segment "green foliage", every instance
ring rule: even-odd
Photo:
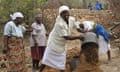
[[[46,0],[38,0],[38,1],[40,4],[40,6],[44,6],[46,2]]]
[[[46,1],[47,0],[2,0],[0,6],[0,16],[2,17],[3,21],[7,21],[9,19],[9,15],[13,13],[14,12],[18,11],[22,12],[25,16],[25,20],[30,21],[31,21],[31,17],[33,17],[35,9],[34,11],[34,9],[40,8],[39,7],[44,5]]]

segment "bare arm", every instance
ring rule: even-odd
[[[8,36],[4,36],[4,41],[3,39],[4,44],[3,48],[4,46],[3,50],[3,53],[6,54],[8,49]]]
[[[80,30],[82,29],[77,29],[77,31],[83,33],[87,32],[88,31]]]
[[[28,28],[27,30],[26,28],[26,32],[32,32],[34,30],[32,28]]]
[[[46,36],[49,36],[49,33],[46,33]]]
[[[77,30],[78,32],[82,32],[81,31],[78,27]]]
[[[83,40],[85,38],[81,36],[65,36],[63,37],[67,40],[74,40],[78,39]]]

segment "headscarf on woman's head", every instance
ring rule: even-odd
[[[63,5],[59,7],[59,14],[60,14],[64,11],[69,11],[70,10],[68,6],[64,5]]]
[[[59,7],[59,14],[56,19],[56,23],[57,22],[61,20],[61,18],[60,14],[64,11],[69,11],[69,7],[65,5],[63,5]]]
[[[42,17],[42,14],[38,14],[36,15],[35,15],[34,19],[35,17],[35,21],[38,17]]]
[[[10,16],[12,20],[14,20],[18,17],[23,18],[24,17],[22,13],[20,12],[15,12],[15,14],[14,12],[12,16],[12,13]]]
[[[80,24],[83,24],[84,28],[85,31],[89,31],[93,29],[94,25],[94,22],[92,21],[84,21]]]

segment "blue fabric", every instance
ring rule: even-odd
[[[101,5],[98,1],[95,6],[96,10],[101,10],[102,8],[101,9]]]
[[[99,37],[99,35],[103,36],[106,42],[109,42],[110,35],[109,34],[105,29],[104,27],[98,24],[97,23],[95,30],[95,34],[96,32],[97,37]]]
[[[35,20],[39,17],[43,17],[41,16],[43,15],[39,14],[34,16]]]

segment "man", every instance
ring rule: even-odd
[[[75,19],[74,18],[70,16],[69,11],[69,7],[64,5],[60,7],[59,10],[59,16],[57,17],[55,25],[52,31],[49,36],[48,41],[47,47],[44,54],[41,67],[40,68],[40,72],[42,72],[42,71],[46,65],[51,67],[54,68],[58,69],[62,72],[64,72],[65,68],[66,60],[66,47],[65,49],[66,40],[69,40],[80,39],[80,36],[76,37],[71,36],[71,33],[74,28],[75,28],[79,29],[79,25],[77,24],[73,24],[75,23]]]
[[[94,32],[95,32],[97,36],[98,40],[99,48],[99,55],[103,55],[107,53],[108,57],[108,61],[112,60],[111,59],[110,46],[109,38],[109,34],[102,25],[96,23],[92,21],[83,21],[80,25],[81,32],[85,33],[86,32],[91,32],[89,31]]]
[[[103,8],[102,9],[102,4],[98,1],[97,0],[95,6],[96,10],[102,10]]]
[[[91,3],[89,3],[88,8],[90,11],[93,10],[93,5],[92,7]]]

